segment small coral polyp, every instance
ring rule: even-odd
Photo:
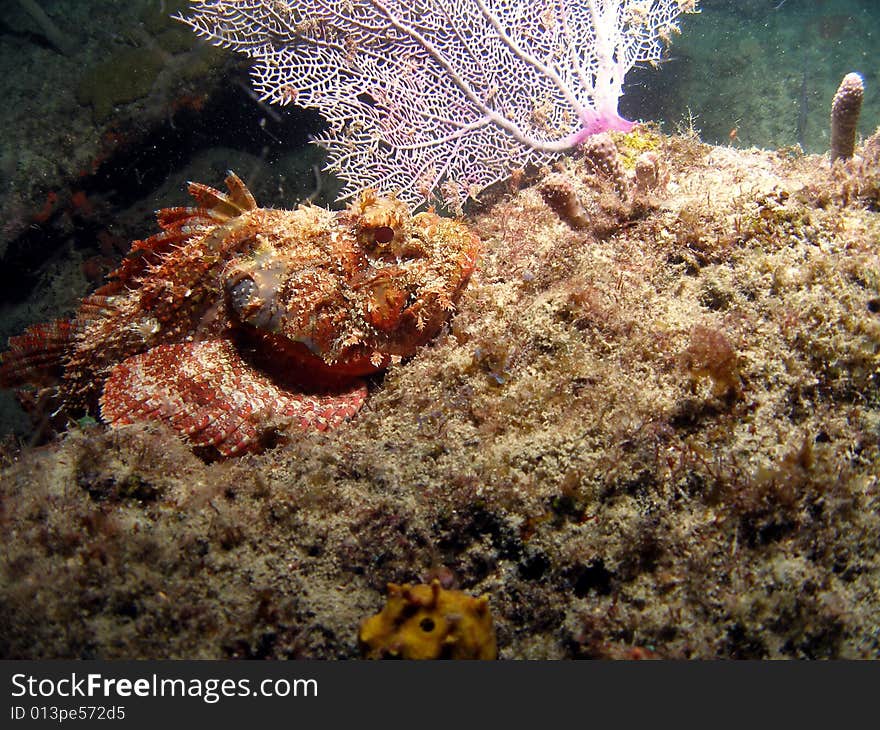
[[[193,445],[228,455],[255,450],[293,430],[332,428],[356,414],[368,394],[363,378],[401,360],[432,339],[450,315],[475,266],[479,240],[463,223],[428,212],[413,215],[401,201],[366,191],[344,211],[335,212],[307,204],[293,211],[260,208],[240,178],[229,172],[227,194],[195,182],[188,189],[198,206],[163,209],[157,214],[161,232],[133,244],[131,254],[96,293],[84,299],[74,319],[38,325],[10,340],[10,350],[0,358],[0,386],[35,385],[70,414],[97,411],[113,427],[151,419],[169,424]]]
[[[428,584],[388,584],[388,599],[381,612],[364,620],[361,625],[359,639],[364,654],[367,658],[420,659],[476,659],[489,660],[497,658],[496,638],[487,596],[476,598],[460,591],[443,589],[437,579]]]

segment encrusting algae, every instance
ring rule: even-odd
[[[400,366],[371,381],[369,402],[344,428],[306,431],[271,450],[205,463],[162,422],[108,429],[86,420],[37,450],[7,442],[0,452],[3,556],[0,562],[0,654],[12,658],[351,658],[361,655],[492,655],[488,611],[481,619],[475,597],[444,608],[450,595],[428,585],[389,594],[389,608],[370,620],[385,586],[434,577],[489,598],[499,658],[875,658],[880,655],[880,442],[880,134],[858,145],[852,159],[703,145],[694,137],[662,136],[654,157],[616,179],[574,157],[554,167],[552,181],[578,215],[573,218],[537,185],[509,191],[467,220],[482,242],[480,260],[447,325]],[[261,319],[250,286],[232,283],[236,311]],[[381,325],[394,310],[394,295],[381,298],[373,320]],[[430,633],[406,613],[406,607],[436,622]],[[461,616],[451,643],[445,616]]]
[[[448,590],[441,587],[439,580],[435,579],[429,584],[387,584],[388,599],[381,612],[364,620],[361,625],[359,639],[365,656],[369,658],[421,659],[470,659],[491,660],[497,657],[495,633],[487,596],[476,598],[457,590]]]

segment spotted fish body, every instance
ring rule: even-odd
[[[50,391],[67,413],[98,411],[112,427],[150,419],[168,423],[194,446],[214,449],[224,456],[255,449],[296,429],[329,429],[356,414],[368,394],[362,378],[410,355],[434,337],[447,319],[474,269],[479,242],[463,223],[428,212],[412,215],[402,202],[366,191],[344,211],[335,212],[307,204],[292,211],[260,208],[240,179],[231,172],[226,179],[228,195],[194,182],[188,186],[197,206],[163,209],[157,215],[161,232],[133,244],[131,253],[103,287],[82,302],[74,318],[38,325],[10,340],[10,350],[0,358],[0,386],[19,387],[29,384]]]

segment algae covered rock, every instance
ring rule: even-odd
[[[165,63],[161,53],[154,50],[138,48],[123,48],[84,73],[76,91],[78,102],[92,106],[95,121],[102,121],[111,115],[117,106],[129,103],[147,96],[151,91],[155,82]]]

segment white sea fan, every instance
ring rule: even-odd
[[[625,74],[637,63],[658,63],[682,12],[696,12],[697,0],[298,0],[206,0],[193,2],[191,15],[178,18],[212,43],[253,57],[255,85],[264,100],[317,109],[328,122],[328,132],[316,141],[328,149],[328,169],[344,180],[343,199],[369,187],[398,196],[415,207],[435,197],[455,205],[530,163],[545,163],[597,132],[629,129],[632,124],[617,114]]]

